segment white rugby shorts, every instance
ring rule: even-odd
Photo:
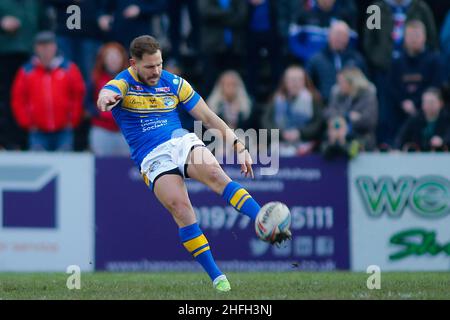
[[[195,146],[205,146],[204,142],[199,139],[195,133],[188,133],[180,137],[173,138],[161,144],[151,151],[143,160],[141,164],[141,173],[145,182],[149,187],[152,190],[157,179],[165,174],[178,174],[184,178],[188,177],[185,171],[188,154]]]

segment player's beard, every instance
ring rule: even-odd
[[[138,71],[137,73],[138,77],[140,81],[150,86],[153,86],[157,84],[158,83],[161,76],[162,75],[158,75],[154,77],[150,78],[146,78],[142,76],[141,75]]]

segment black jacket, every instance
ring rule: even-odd
[[[421,98],[424,91],[429,87],[440,87],[443,81],[442,62],[440,55],[436,52],[427,50],[414,57],[410,56],[405,52],[398,58],[393,61],[392,67],[389,78],[390,97],[394,107],[394,111],[396,119],[396,123],[402,124],[408,116],[403,112],[401,104],[406,99],[412,100],[418,109],[421,104]]]
[[[446,147],[450,148],[450,114],[443,108],[437,120],[433,131],[426,133],[427,122],[423,113],[421,112],[416,116],[408,119],[401,128],[397,136],[395,144],[396,148],[401,149],[407,144],[413,144],[419,147],[421,151],[431,151],[430,141],[433,136],[438,136],[442,138]]]
[[[118,41],[127,48],[129,47],[130,43],[135,37],[152,33],[151,26],[151,18],[156,15],[161,14],[166,10],[166,1],[162,0],[103,0],[102,12],[106,14],[112,14],[114,18],[111,32],[109,34],[110,39]],[[124,17],[123,12],[128,6],[134,4],[140,8],[140,13],[137,17],[130,19]]]
[[[230,29],[232,33],[232,40],[231,51],[235,54],[245,54],[245,36],[247,25],[247,14],[248,10],[247,1],[237,0],[230,0],[230,8],[226,9],[222,8],[217,0],[199,0],[198,2],[201,21],[202,49],[206,54],[217,53],[223,53],[227,51],[227,47],[225,42],[224,33],[225,29]]]

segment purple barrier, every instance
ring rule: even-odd
[[[286,203],[291,210],[293,239],[279,248],[257,240],[253,225],[247,217],[241,215],[231,207],[226,205],[221,198],[196,181],[187,180],[190,198],[202,229],[209,240],[215,258],[224,270],[324,270],[349,269],[349,260],[347,176],[347,164],[344,160],[335,162],[326,162],[319,157],[280,158],[280,170],[276,176],[256,176],[255,180],[245,179],[240,175],[239,165],[223,166],[231,178],[241,183],[261,205],[269,201],[280,201]],[[141,179],[138,171],[128,159],[96,159],[96,269],[114,271],[189,270],[200,269],[180,243],[176,224]]]

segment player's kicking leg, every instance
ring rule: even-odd
[[[231,180],[229,176],[225,173],[212,153],[205,147],[195,147],[190,153],[188,157],[187,176],[203,183],[215,192],[223,197],[223,199],[241,213],[249,217],[254,221],[261,207],[240,184]],[[287,239],[290,239],[291,235],[290,231],[278,234],[274,242],[278,244]]]
[[[154,180],[154,192],[157,198],[172,215],[179,228],[179,234],[181,241],[186,249],[191,253],[197,262],[199,262],[210,277],[214,286],[218,291],[225,292],[231,290],[230,285],[225,276],[216,265],[207,240],[197,223],[195,214],[189,199],[183,179],[180,175],[174,174],[165,174]]]

